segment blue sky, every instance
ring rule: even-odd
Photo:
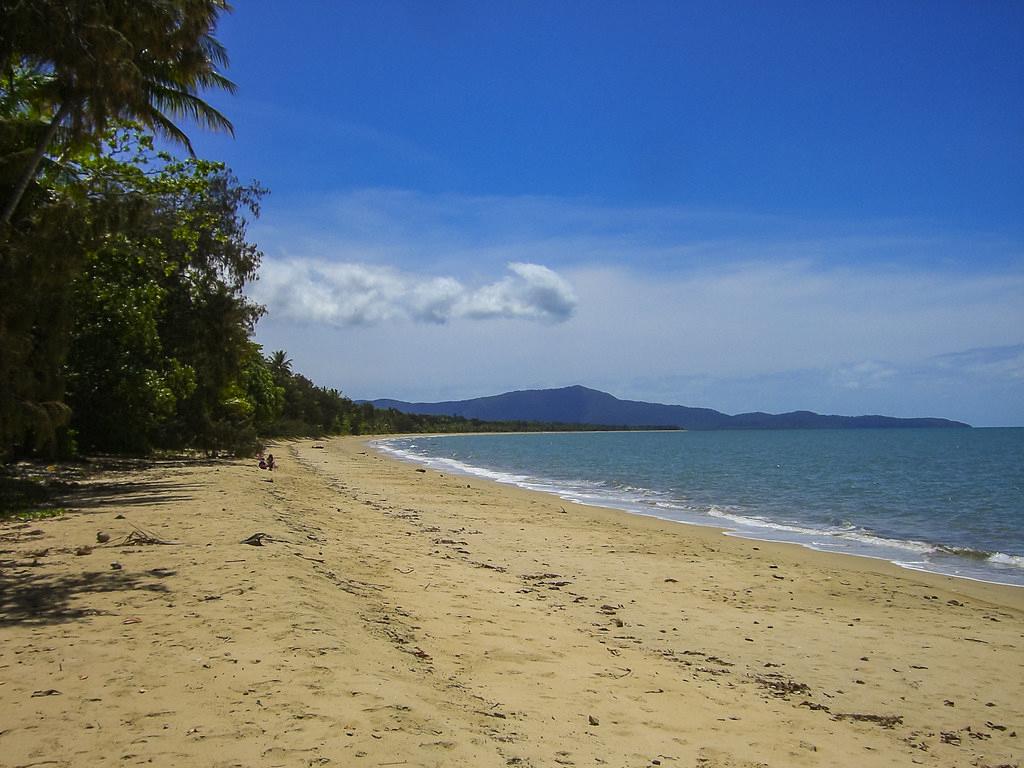
[[[210,96],[236,124],[235,139],[192,131],[199,154],[225,160],[243,180],[257,178],[273,191],[251,233],[265,252],[264,272],[251,293],[269,307],[256,338],[269,349],[285,348],[303,373],[355,396],[427,400],[470,397],[523,388],[583,383],[626,397],[713,407],[724,411],[813,409],[827,412],[949,416],[981,425],[1024,425],[1024,5],[1015,2],[673,3],[647,2],[301,2],[247,0],[219,25],[239,94]]]

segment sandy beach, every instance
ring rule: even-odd
[[[887,563],[727,537],[720,532],[567,503],[554,497],[417,467],[380,456],[360,438],[272,445],[280,469],[261,472],[252,461],[158,462],[137,471],[107,473],[85,483],[61,518],[0,525],[0,766],[188,765],[211,766],[701,766],[1019,766],[1024,755],[1024,589],[911,572]],[[260,532],[261,547],[241,542]]]

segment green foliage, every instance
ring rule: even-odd
[[[257,215],[264,190],[257,185],[241,185],[221,164],[196,159],[180,160],[154,151],[152,137],[128,126],[112,132],[100,147],[79,152],[59,166],[49,165],[31,186],[23,211],[0,242],[0,455],[74,447],[75,439],[82,449],[141,452],[157,447],[250,450],[256,447],[256,430],[277,417],[283,396],[260,352],[248,338],[263,309],[244,298],[242,287],[255,276],[262,255],[246,238],[247,217]],[[20,133],[3,134],[15,150]]]
[[[248,337],[262,310],[242,296],[242,286],[254,276],[262,254],[245,239],[246,214],[255,215],[263,190],[256,185],[241,186],[221,164],[195,159],[181,161],[153,151],[151,138],[133,129],[120,129],[109,136],[100,153],[81,156],[74,164],[76,176],[88,199],[93,220],[105,233],[87,253],[84,270],[73,286],[75,322],[68,364],[68,399],[82,448],[137,452],[157,447],[252,450],[258,426],[273,419],[280,407],[270,370]]]
[[[16,521],[34,521],[58,517],[67,513],[66,508],[34,508],[32,509],[16,510],[7,515],[0,513],[0,519],[8,519]]]
[[[266,362],[282,395],[282,405],[279,416],[264,427],[263,433],[267,436],[283,436],[345,434],[351,431],[351,414],[355,407],[351,400],[342,396],[337,390],[317,386],[303,375],[290,372],[291,361],[286,358],[283,351],[277,351]]]
[[[135,120],[193,151],[187,135],[172,121],[172,117],[188,117],[211,128],[233,130],[229,120],[199,97],[201,89],[219,88],[231,91],[236,87],[219,72],[228,63],[225,49],[212,35],[219,14],[231,8],[222,0],[0,0],[0,71],[5,72],[4,98],[9,101],[16,92],[22,101],[30,103],[33,114],[45,119],[45,128],[22,163],[18,182],[5,197],[0,223],[9,222],[26,186],[35,175],[40,161],[47,150],[59,153],[98,141],[114,120]]]
[[[61,169],[47,164],[41,177],[26,189],[24,214],[10,226],[0,226],[0,457],[13,446],[42,449],[55,445],[58,429],[65,424],[70,413],[62,401],[63,387],[60,364],[67,350],[67,333],[71,320],[68,304],[70,282],[81,262],[79,244],[89,234],[80,210],[81,198],[76,194],[55,194],[55,189],[62,181]],[[38,138],[40,126],[17,98],[0,98],[0,198],[16,186],[20,159],[31,152],[32,145]]]
[[[195,386],[191,370],[173,360],[165,362],[159,335],[159,318],[166,291],[160,284],[158,253],[151,253],[141,244],[122,234],[114,236],[88,255],[84,271],[74,283],[73,300],[76,319],[67,363],[69,399],[75,409],[74,422],[82,447],[146,451],[154,429],[174,412],[177,399]]]
[[[243,365],[241,373],[241,384],[246,398],[251,405],[253,424],[258,432],[265,432],[283,413],[285,388],[277,385],[270,366],[261,356],[259,346],[255,344],[250,344],[250,353]]]
[[[220,164],[162,158],[163,168],[155,168],[151,137],[122,134],[110,136],[107,129],[118,120],[131,118],[192,150],[188,138],[171,120],[184,115],[209,127],[232,130],[226,118],[199,98],[201,89],[234,87],[219,71],[228,64],[225,50],[212,35],[219,14],[231,9],[226,0],[0,0],[0,347],[0,458],[19,453],[73,449],[79,436],[83,445],[141,451],[158,440],[216,445],[211,432],[230,437],[231,397],[219,397],[238,378],[250,331],[259,311],[240,296],[241,286],[255,274],[260,254],[244,240],[244,209],[255,214],[262,189],[240,186]],[[178,338],[201,327],[227,331],[227,355],[210,382],[200,364],[217,345],[208,335],[176,347],[166,326],[195,308],[204,316],[198,321],[182,320]],[[71,412],[64,400],[66,372],[78,404],[74,428],[66,428]]]

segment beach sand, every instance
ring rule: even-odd
[[[156,463],[147,469],[99,477],[83,487],[68,514],[56,519],[0,526],[0,766],[614,766],[1017,766],[1024,756],[1024,590],[917,573],[882,562],[728,537],[721,532],[571,504],[550,496],[420,468],[380,456],[356,437],[273,445],[281,467],[271,474],[248,462]],[[172,544],[121,545],[136,526]],[[268,534],[261,547],[240,543],[257,531]]]

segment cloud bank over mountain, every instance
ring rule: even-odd
[[[1020,376],[1024,321],[1024,263],[1016,240],[947,230],[921,222],[840,222],[655,206],[619,206],[586,200],[510,196],[473,197],[365,189],[305,207],[260,232],[267,254],[252,296],[270,308],[256,335],[267,350],[285,348],[305,373],[360,398],[394,397],[415,401],[462,399],[518,388],[543,388],[582,383],[626,398],[704,406],[730,412],[810,409],[818,412],[945,416],[979,425],[1024,424],[1024,378]]]

